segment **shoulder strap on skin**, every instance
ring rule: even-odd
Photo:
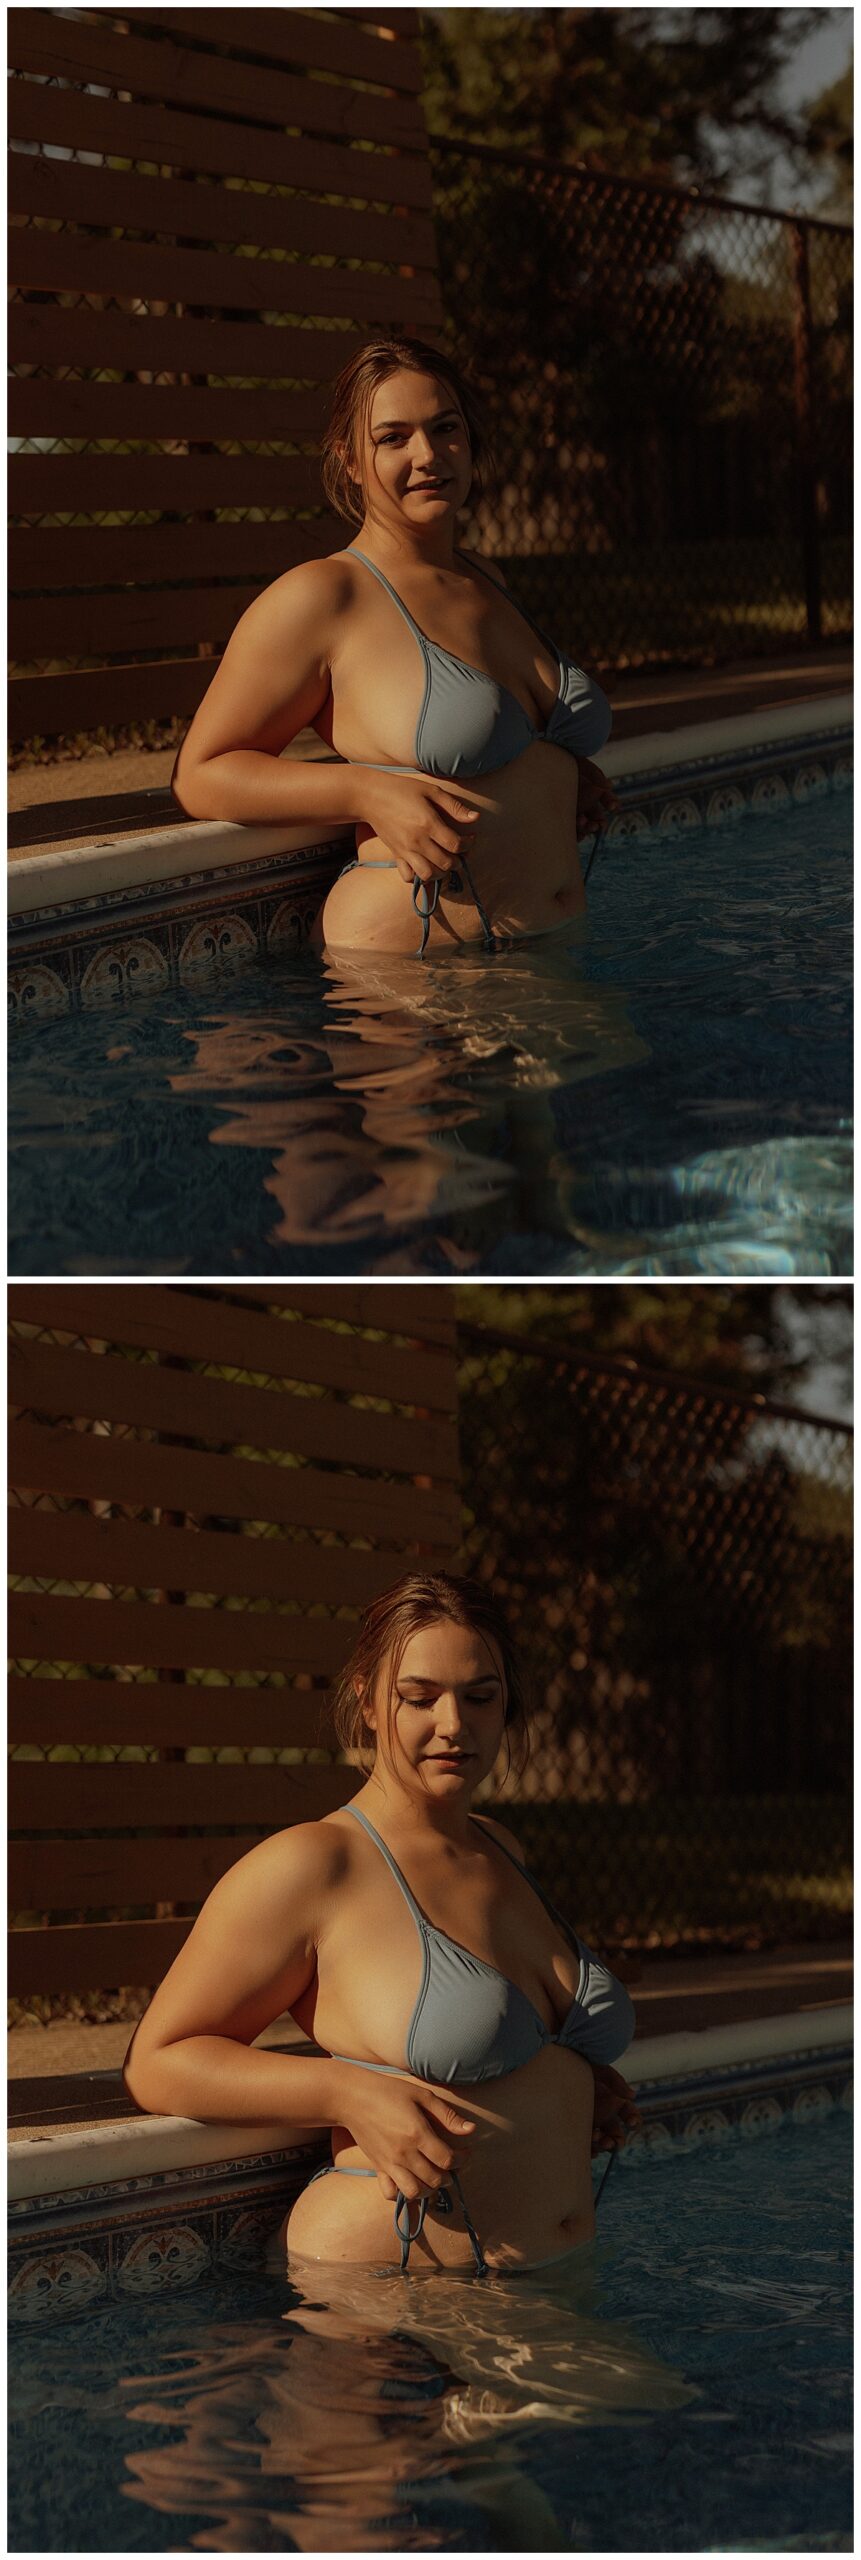
[[[345,1809],[361,1826],[376,1845],[398,1884],[412,1914],[421,1937],[425,1936],[428,1925],[392,1853],[382,1837],[365,1815],[354,1806],[348,1805]]]
[[[394,587],[380,568],[355,546],[348,546],[349,555],[359,560],[383,586],[397,607],[413,634],[424,650],[429,645],[423,633]]]
[[[500,589],[497,582],[491,576],[476,553],[458,551],[457,556],[479,570],[496,587],[497,593],[504,594],[515,610],[543,643],[549,653],[556,661],[561,673],[564,663],[560,652],[554,641],[542,630],[515,595],[507,587]]]
[[[492,1844],[502,1852],[526,1880],[541,1900],[544,1906],[557,1923],[580,1961],[581,1975],[580,1986],[582,1990],[585,1973],[582,1944],[570,1923],[555,1905],[533,1872],[494,1834],[490,1834]],[[472,1815],[471,1820],[481,1822],[481,1816]]]

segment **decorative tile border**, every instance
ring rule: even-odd
[[[125,888],[72,905],[34,908],[9,919],[9,1021],[73,1014],[228,976],[252,963],[298,949],[306,941],[327,892],[343,862],[343,847],[325,843],[294,853]]]
[[[9,934],[9,1021],[74,1014],[224,978],[268,958],[297,950],[307,940],[321,905],[344,860],[345,841],[304,846],[286,854],[230,862],[218,868],[126,887],[61,906],[42,905],[11,916]],[[852,731],[848,725],[781,742],[764,742],[664,768],[647,768],[618,779],[619,812],[609,821],[605,841],[654,842],[692,828],[724,826],[749,813],[772,814],[780,808],[849,787],[852,777]]]
[[[638,2088],[637,2101],[644,2119],[643,2129],[618,2157],[628,2171],[642,2166],[650,2157],[722,2143],[737,2135],[749,2140],[776,2131],[789,2119],[802,2124],[825,2119],[837,2107],[852,2107],[852,2050],[848,2046],[838,2050],[779,2056],[772,2061],[740,2063],[690,2080]]]
[[[20,2199],[10,2207],[9,2318],[17,2326],[31,2326],[111,2300],[189,2289],[217,2268],[252,2271],[262,2265],[268,2248],[293,2199],[328,2150],[323,2139],[296,2150],[245,2157],[228,2164],[205,2164],[69,2191],[63,2195]],[[638,2090],[644,2129],[618,2157],[629,2174],[658,2158],[738,2139],[760,2139],[779,2131],[789,2120],[807,2124],[824,2120],[837,2107],[851,2106],[851,2050],[847,2047],[739,2065]]]
[[[635,838],[652,842],[694,828],[725,826],[749,814],[770,815],[786,807],[850,788],[853,779],[852,730],[848,727],[809,734],[793,742],[764,742],[740,752],[706,757],[675,768],[643,770],[616,783],[617,794],[624,805],[608,825],[606,841]]]

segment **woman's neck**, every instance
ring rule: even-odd
[[[405,1788],[387,1785],[375,1776],[368,1781],[367,1807],[368,1818],[402,1836],[412,1836],[418,1844],[421,1840],[444,1842],[463,1847],[474,1843],[471,1806],[464,1799],[448,1804],[431,1801],[425,1794],[417,1798]]]
[[[450,521],[438,528],[424,532],[406,525],[401,531],[366,520],[356,537],[357,546],[365,551],[385,570],[432,568],[451,572],[456,568],[455,528]]]

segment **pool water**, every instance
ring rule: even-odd
[[[84,2312],[24,2340],[11,2358],[11,2549],[15,2551],[851,2550],[850,2119],[838,2114],[802,2129],[789,2121],[758,2142],[734,2133],[719,2147],[620,2164],[602,2209],[600,2240],[554,2277],[417,2279],[353,2269],[335,2294],[321,2277],[301,2290],[282,2276],[224,2275],[209,2287]]]
[[[848,794],[838,794],[654,844],[603,842],[592,866],[589,919],[568,932],[487,957],[474,950],[429,962],[369,958],[357,980],[305,952],[241,978],[22,1030],[10,1047],[10,1270],[14,1274],[324,1275],[587,1274],[828,1275],[850,1271],[851,824]]]

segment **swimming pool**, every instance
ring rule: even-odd
[[[801,2123],[767,2094],[743,2130],[704,2110],[695,2139],[621,2159],[601,2211],[599,2241],[558,2276],[477,2282],[354,2275],[351,2300],[229,2265],[188,2292],[154,2291],[126,2282],[125,2296],[37,2326],[15,2346],[11,2404],[12,2550],[530,2550],[851,2549],[850,2121],[818,2088],[801,2096]]]
[[[486,958],[470,953],[426,964],[377,960],[358,985],[301,951],[210,986],[177,986],[144,1002],[24,1024],[10,1051],[10,1270],[13,1274],[508,1275],[667,1274],[823,1276],[850,1271],[850,793],[825,787],[824,795],[726,814],[719,824],[685,823],[659,841],[618,835],[600,846],[591,872],[589,920],[569,934]]]

